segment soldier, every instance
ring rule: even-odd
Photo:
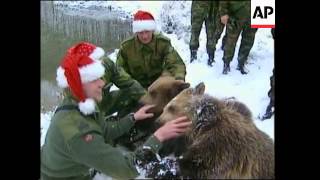
[[[107,83],[103,89],[103,97],[102,101],[98,103],[101,110],[106,114],[112,114],[117,112],[120,117],[124,116],[130,111],[137,106],[137,103],[141,96],[145,94],[146,90],[140,85],[140,83],[130,77],[130,75],[125,72],[124,69],[119,66],[116,66],[115,63],[106,56],[102,56],[102,63],[105,69],[106,69],[105,74],[102,79]],[[114,83],[120,90],[109,91]]]
[[[102,100],[102,92],[105,82],[101,79],[105,73],[105,69],[100,60],[104,53],[102,49],[89,43],[80,43],[69,49],[60,66],[57,71],[57,81],[59,86],[64,88],[67,95],[52,117],[50,126],[47,132],[45,143],[41,149],[41,180],[88,180],[92,178],[88,169],[93,168],[116,179],[127,179],[136,177],[138,174],[136,167],[141,161],[145,161],[143,158],[151,153],[157,153],[161,147],[163,142],[169,139],[177,137],[184,133],[190,125],[186,117],[177,118],[173,123],[168,123],[159,128],[144,144],[144,148],[140,147],[134,152],[126,151],[112,145],[113,139],[128,131],[137,122],[153,116],[154,115],[146,112],[151,106],[145,106],[135,113],[132,113],[123,118],[116,121],[103,120],[103,115],[96,103]]]
[[[268,119],[271,118],[274,113],[275,112],[271,109],[274,107],[274,88],[275,78],[274,80],[275,76],[274,70],[273,68],[273,73],[271,77],[270,78],[270,90],[268,91],[268,95],[270,99],[269,103],[266,109],[266,111],[263,117],[262,116],[262,120]],[[275,38],[275,32],[274,27],[271,31],[273,39]]]
[[[257,30],[256,28],[250,28],[250,1],[221,1],[220,4],[219,11],[221,18],[221,22],[227,26],[226,30],[227,36],[224,49],[223,62],[224,60],[223,74],[227,74],[230,70],[230,63],[233,58],[236,44],[240,34],[242,31],[242,38],[241,43],[238,54],[238,64],[237,69],[243,74],[249,73],[243,68],[246,62],[250,51],[254,43],[255,34]]]
[[[204,20],[205,22],[206,31],[207,37],[207,42],[206,46],[208,57],[208,61],[207,63],[210,67],[214,61],[214,55],[216,48],[216,44],[220,37],[223,30],[224,26],[219,20],[218,15],[219,1],[192,1],[191,14],[191,30],[190,49],[191,55],[190,64],[197,58],[197,51],[199,47],[199,37],[202,26]]]
[[[271,87],[269,91],[268,90],[268,95],[270,99],[269,103],[266,109],[266,111],[263,117],[262,116],[262,120],[268,119],[271,118],[274,113],[275,112],[271,109],[274,107],[274,70],[273,68],[273,73],[271,77],[270,78],[270,85]]]
[[[155,33],[156,28],[156,24],[153,16],[148,12],[143,11],[139,11],[134,15],[133,28],[134,36],[125,41],[121,43],[120,49],[118,53],[116,64],[122,67],[130,76],[136,80],[146,89],[160,76],[172,76],[176,78],[185,81],[186,69],[185,65],[183,61],[176,50],[172,46],[170,41],[171,40],[159,33]]]

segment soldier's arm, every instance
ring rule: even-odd
[[[110,59],[108,62],[108,64],[111,74],[110,79],[118,88],[127,92],[128,96],[128,98],[130,98],[135,101],[137,101],[140,97],[146,93],[146,90],[141,86],[139,82],[132,78],[122,67],[122,66],[114,64]]]
[[[165,48],[164,63],[164,69],[162,73],[162,76],[170,75],[176,78],[177,79],[185,80],[186,71],[186,67],[182,59],[176,50],[172,47],[170,41],[169,43],[166,49]]]
[[[103,137],[108,141],[106,142],[111,142],[117,138],[129,132],[132,127],[134,126],[135,122],[135,121],[132,114],[130,114],[122,118],[120,118],[116,116],[108,116],[104,122],[103,129]]]
[[[112,177],[116,179],[125,179],[134,178],[139,175],[137,170],[135,166],[139,158],[143,158],[143,151],[139,150],[145,147],[149,147],[154,152],[158,152],[162,145],[159,140],[155,136],[151,136],[142,147],[138,148],[134,153],[121,150],[110,145],[105,143],[102,135],[97,132],[87,132],[87,133],[76,136],[68,142],[68,147],[74,160],[89,167],[92,167],[99,171]]]
[[[127,59],[124,53],[123,54],[123,50],[121,46],[117,55],[116,65],[122,67],[126,72],[130,72],[129,69],[127,62]]]

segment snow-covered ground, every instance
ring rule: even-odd
[[[170,38],[173,46],[178,52],[184,61],[187,67],[187,72],[186,81],[190,83],[192,88],[200,82],[204,82],[206,87],[206,93],[214,96],[223,98],[232,96],[244,103],[250,108],[253,114],[254,121],[258,128],[265,132],[274,140],[274,116],[269,119],[262,121],[257,118],[259,115],[263,115],[268,104],[269,100],[267,93],[270,87],[270,78],[274,64],[274,42],[272,38],[270,29],[259,29],[256,34],[254,46],[251,50],[246,68],[250,71],[247,75],[243,75],[236,70],[237,62],[237,53],[239,48],[241,37],[239,38],[236,49],[234,58],[230,65],[232,71],[226,75],[222,75],[223,61],[222,62],[223,51],[220,49],[221,45],[221,38],[216,46],[215,61],[213,67],[207,67],[206,38],[204,25],[200,35],[200,46],[198,50],[198,59],[191,64],[189,63],[190,55],[189,49],[190,29],[190,17],[191,1],[112,1],[105,1],[97,3],[101,6],[106,6],[110,5],[116,9],[121,9],[132,15],[135,12],[140,9],[150,11],[154,16],[158,25],[158,29],[162,31],[164,29],[167,19],[176,25],[171,34],[163,33]],[[50,123],[52,112],[49,112],[41,114],[41,146],[43,144],[47,129]],[[117,51],[108,56],[115,61]],[[96,176],[96,179],[107,179],[105,178]],[[94,2],[87,1],[93,5]],[[223,33],[221,37],[225,34]]]

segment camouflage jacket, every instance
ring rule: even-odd
[[[191,13],[202,14],[205,12],[207,17],[210,19],[210,18],[215,17],[217,11],[219,7],[219,1],[192,1]]]
[[[133,178],[138,175],[135,165],[136,160],[140,158],[141,146],[134,152],[129,152],[122,150],[118,147],[114,147],[110,144],[106,143],[128,131],[135,124],[129,115],[121,119],[115,121],[105,120],[102,119],[103,115],[99,111],[98,106],[96,112],[91,115],[86,116],[80,113],[79,109],[69,109],[56,112],[51,121],[50,127],[47,132],[45,142],[41,150],[41,169],[42,179],[68,179],[67,177],[71,177],[74,179],[80,179],[89,175],[89,168],[93,168],[116,179],[124,179]],[[152,135],[144,144],[144,146],[149,146],[153,152],[157,152],[161,148],[162,144]],[[67,96],[60,106],[65,105],[77,106],[76,102],[71,96]],[[46,178],[44,176],[51,177]]]
[[[248,1],[220,1],[219,6],[219,12],[220,16],[222,16],[227,14],[231,17],[229,18],[233,18],[236,20],[250,20],[251,14],[250,15],[251,11],[250,12],[251,7],[250,0]]]
[[[183,61],[175,49],[173,48],[169,39],[161,34],[154,33],[152,41],[148,44],[141,44],[136,35],[121,43],[120,49],[118,53],[117,60],[116,64],[122,66],[125,70],[129,74],[135,79],[145,88],[152,84],[159,76],[164,75],[170,75],[178,79],[185,79],[186,71],[185,65]]]
[[[114,84],[120,89],[126,91],[126,103],[128,104],[133,101],[137,102],[140,98],[140,97],[146,93],[145,89],[141,86],[139,82],[133,79],[122,67],[115,65],[115,63],[107,57],[105,57],[102,59],[105,70],[105,75],[103,76],[103,80],[104,80],[106,84],[104,89],[103,92],[103,97],[109,97],[108,94],[111,86]],[[100,105],[101,110],[105,111],[107,104],[108,106],[108,101],[110,102],[111,100],[107,98],[103,98],[102,102],[98,105]]]

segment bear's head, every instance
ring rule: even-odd
[[[190,85],[190,84],[185,82],[181,80],[177,80],[173,77],[169,76],[161,76],[148,87],[148,89],[147,93],[143,96],[142,96],[140,100],[140,104],[153,104],[156,106],[155,107],[149,110],[149,112],[161,114],[166,104],[173,98],[183,90],[191,86]]]
[[[224,106],[223,102],[215,98],[210,97],[210,102],[207,100],[209,97],[208,95],[204,94],[205,86],[203,82],[198,84],[195,88],[189,88],[184,90],[180,93],[167,104],[163,110],[163,112],[157,120],[158,123],[163,124],[167,122],[175,119],[181,116],[187,116],[189,120],[193,121],[193,127],[198,128],[203,127],[210,124],[210,125],[214,124],[214,120],[218,118],[219,114],[217,110],[222,108]],[[211,117],[209,122],[208,117]]]

